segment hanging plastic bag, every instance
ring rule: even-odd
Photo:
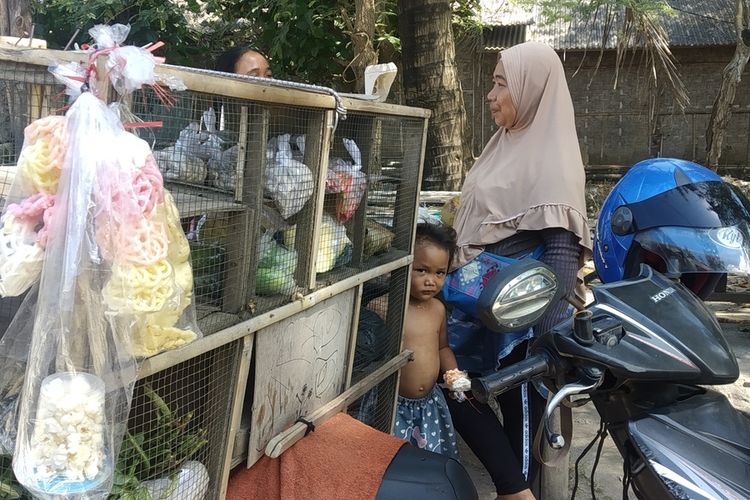
[[[19,399],[23,388],[27,357],[29,352],[34,324],[29,318],[34,318],[36,314],[38,287],[34,286],[26,295],[4,335],[0,340],[0,454],[11,456],[14,451],[18,421],[18,415]]]
[[[311,171],[304,163],[294,160],[290,144],[290,134],[284,134],[270,140],[267,152],[269,158],[264,181],[264,189],[274,201],[282,217],[286,219],[300,211],[313,193],[315,182]]]
[[[153,55],[148,51],[138,47],[132,46],[125,46],[114,49],[107,59],[107,66],[113,86],[119,94],[125,94],[141,88],[144,84],[153,85],[156,81],[155,71],[156,61]]]
[[[124,43],[130,31],[130,26],[121,24],[107,25],[100,24],[93,27],[88,31],[89,35],[93,38],[98,49],[108,49],[116,47]]]
[[[4,336],[22,345],[26,331],[19,326],[33,324],[20,403],[13,467],[18,480],[38,498],[106,497],[113,480],[114,462],[128,415],[130,399],[137,372],[135,359],[189,343],[199,335],[192,305],[192,278],[189,250],[172,197],[163,188],[161,177],[147,143],[124,131],[111,111],[93,95],[84,92],[64,117],[67,135],[65,160],[55,182],[44,183],[32,176],[22,175],[21,180],[47,194],[55,190],[54,209],[42,226],[47,232],[35,317],[29,317],[28,308],[22,307]]]

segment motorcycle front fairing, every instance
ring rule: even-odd
[[[702,394],[692,396],[685,400],[652,411],[643,417],[628,421],[625,426],[628,437],[638,451],[638,458],[630,463],[634,484],[642,491],[651,491],[656,483],[649,479],[657,477],[673,498],[706,499],[750,499],[750,419],[732,407],[724,396],[714,391],[707,391]],[[649,470],[650,474],[645,474],[640,466],[642,462]]]
[[[714,316],[698,298],[680,284],[671,280],[644,264],[638,277],[592,288],[596,302],[587,308],[593,313],[592,325],[596,341],[589,345],[581,342],[573,335],[572,320],[562,323],[540,338],[534,348],[558,352],[564,357],[585,365],[594,365],[612,374],[621,383],[627,380],[703,384],[721,384],[734,382],[739,376],[738,364]]]

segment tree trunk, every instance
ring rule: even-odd
[[[31,12],[29,0],[0,0],[0,35],[7,36],[16,36],[21,37],[28,36],[31,31]]]
[[[399,29],[402,51],[403,87],[406,104],[430,109],[432,113],[429,123],[422,188],[426,190],[456,191],[460,189],[463,176],[463,145],[467,127],[466,113],[455,61],[455,48],[451,23],[452,13],[451,0],[400,0],[399,5]]]
[[[23,130],[27,118],[22,110],[27,109],[28,92],[25,85],[3,80],[0,84],[0,144],[0,163],[7,164],[16,162],[23,140]],[[0,35],[23,37],[31,32],[31,19],[30,0],[0,0]]]
[[[373,46],[373,41],[376,19],[375,4],[375,0],[355,0],[355,12],[354,29],[352,37],[354,57],[351,65],[355,74],[356,82],[356,92],[364,93],[364,71],[368,65],[377,64],[378,60],[378,55]]]
[[[706,147],[707,155],[706,162],[709,167],[716,170],[720,159],[725,132],[731,116],[731,107],[735,99],[737,87],[741,80],[742,74],[750,56],[750,0],[737,0],[736,15],[735,21],[737,34],[737,43],[734,55],[730,62],[724,69],[722,75],[722,81],[719,92],[714,102],[706,135]]]

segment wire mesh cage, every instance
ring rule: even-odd
[[[146,130],[143,136],[153,142],[154,153],[167,186],[174,197],[182,218],[183,227],[191,243],[196,302],[199,322],[205,333],[211,333],[236,323],[250,315],[262,313],[290,301],[296,289],[306,290],[307,282],[303,255],[309,251],[309,239],[314,219],[314,202],[320,167],[320,143],[325,120],[324,111],[307,107],[266,104],[209,93],[189,91],[180,93],[174,105],[167,106],[151,91],[139,91],[132,98],[131,109],[133,114],[147,123],[160,122],[162,127]]]
[[[347,408],[347,413],[361,422],[382,432],[391,433],[394,420],[394,404],[396,400],[398,389],[398,374],[394,373],[380,383],[375,386]]]
[[[140,498],[136,495],[145,487],[154,499],[172,490],[171,498],[220,498],[221,482],[224,476],[225,451],[229,445],[229,430],[234,392],[234,382],[237,378],[242,341],[234,341],[140,380],[134,390],[127,432],[122,444],[118,460],[115,487],[110,498]]]
[[[7,167],[15,164],[23,144],[24,137],[23,130],[32,121],[61,110],[65,105],[64,87],[58,84],[45,66],[23,63],[10,60],[0,60],[0,88],[2,95],[0,102],[0,164],[4,168],[0,172],[0,181],[4,187],[3,194],[12,182],[13,170]]]
[[[409,254],[415,213],[415,204],[418,197],[425,121],[423,117],[350,112],[346,121],[340,123],[334,136],[329,157],[323,218],[316,263],[318,284],[329,284],[364,270],[373,268]]]
[[[403,326],[403,315],[408,299],[407,295],[409,275],[409,267],[407,266],[370,280],[364,283],[357,327],[354,354],[351,366],[351,384],[356,384],[389,361],[401,351],[401,334]],[[368,391],[365,395],[350,406],[348,412],[362,422],[385,432],[390,432],[393,415],[393,406],[397,389],[397,377],[391,376]]]

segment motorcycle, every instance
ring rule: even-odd
[[[739,367],[716,319],[701,300],[680,284],[642,263],[638,277],[592,287],[594,302],[579,309],[571,319],[564,321],[532,343],[528,359],[472,381],[472,393],[483,402],[526,381],[541,382],[552,392],[541,423],[541,435],[552,450],[563,450],[567,439],[550,429],[549,419],[560,405],[576,394],[589,396],[574,403],[592,402],[601,418],[603,427],[612,437],[624,461],[623,498],[631,488],[639,499],[731,499],[750,498],[750,417],[732,407],[723,395],[703,386],[733,383],[739,376]],[[503,267],[484,287],[476,308],[484,324],[497,332],[509,332],[533,326],[560,296],[557,274],[543,263],[528,259]]]

